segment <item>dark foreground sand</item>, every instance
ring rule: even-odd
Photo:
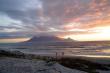
[[[15,58],[1,57],[0,60],[0,73],[87,73],[85,72],[74,69],[70,69],[63,66],[57,63],[53,63],[51,64],[44,62],[46,61],[38,60],[33,60],[21,59]]]

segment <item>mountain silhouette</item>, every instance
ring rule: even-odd
[[[39,37],[35,36],[28,41],[26,42],[63,42],[65,39],[54,36],[37,36]]]
[[[74,41],[75,42],[77,42],[73,40],[69,38],[69,39],[60,38],[56,36],[35,36],[30,39],[30,40],[20,43],[20,45],[31,46],[72,46]]]

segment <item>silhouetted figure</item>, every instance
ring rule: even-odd
[[[64,56],[64,52],[62,52],[62,58]]]
[[[64,52],[62,52],[62,56],[64,56]]]
[[[58,53],[56,51],[56,60],[57,58]]]

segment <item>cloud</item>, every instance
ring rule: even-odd
[[[0,21],[0,32],[1,30],[0,36],[1,36],[5,34],[5,37],[7,33],[7,36],[21,36],[21,37],[25,35],[26,36],[39,35],[46,34],[50,35],[50,34],[54,35],[58,35],[64,33],[68,35],[69,34],[85,34],[94,33],[94,31],[89,31],[88,33],[88,29],[91,29],[95,27],[104,26],[109,26],[110,12],[109,7],[110,9],[110,1],[108,0],[15,0],[0,0],[0,19],[2,19],[2,21]],[[70,28],[67,27],[71,24],[75,24]],[[79,30],[83,30],[82,29],[87,31],[80,31],[79,33]],[[75,31],[69,31],[70,29]],[[73,30],[75,29],[80,29],[78,30]],[[17,34],[14,33],[19,33],[19,35]],[[65,30],[66,27],[67,29]],[[4,34],[2,34],[3,32]],[[101,21],[103,22],[100,22]],[[101,24],[102,23],[104,24]]]

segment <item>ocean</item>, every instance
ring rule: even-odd
[[[93,57],[97,57],[98,58],[99,57],[110,58],[110,47],[109,46],[105,47],[100,46],[102,47],[93,46],[87,47],[89,46],[85,47],[79,48],[74,48],[62,47],[64,48],[60,47],[54,47],[56,46],[52,47],[48,46],[49,47],[45,46],[27,46],[29,47],[25,46],[19,46],[14,43],[6,43],[2,44],[1,42],[0,47],[0,49],[10,50],[15,51],[15,50],[20,51],[26,53],[34,54],[41,55],[45,55],[52,56],[56,55],[56,53],[60,56],[61,56],[63,52],[65,56],[78,56]]]

